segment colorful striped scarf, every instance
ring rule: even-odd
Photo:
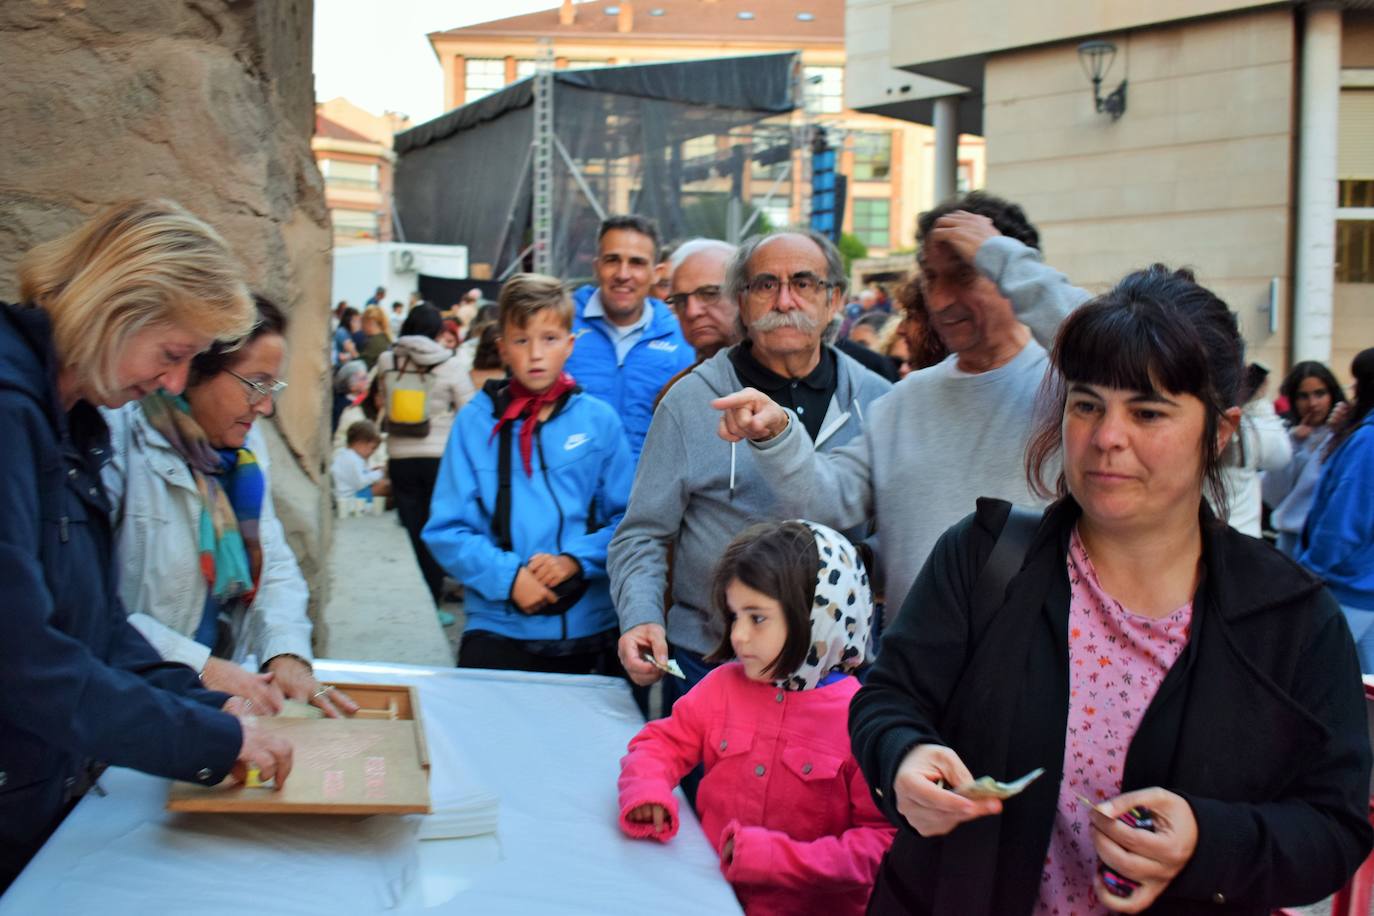
[[[247,448],[215,449],[191,414],[189,403],[182,397],[159,392],[144,397],[140,403],[148,422],[165,437],[174,450],[189,464],[203,506],[196,533],[201,569],[212,596],[220,602],[241,598],[246,603],[250,603],[261,578],[262,554],[259,536],[259,521],[265,490],[265,477],[253,453]]]

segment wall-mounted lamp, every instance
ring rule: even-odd
[[[1118,119],[1126,109],[1127,80],[1123,79],[1119,86],[1105,97],[1100,93],[1101,83],[1110,70],[1116,54],[1116,47],[1113,43],[1102,40],[1091,40],[1078,45],[1078,54],[1085,73],[1093,83],[1094,97],[1097,111],[1110,114],[1113,120]]]

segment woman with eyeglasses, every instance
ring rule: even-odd
[[[109,432],[97,407],[118,407],[153,390],[183,391],[191,358],[218,337],[238,337],[250,327],[253,307],[236,260],[214,229],[169,200],[141,200],[114,205],[68,234],[34,247],[17,266],[19,303],[0,305],[0,618],[0,894],[92,783],[97,761],[211,786],[233,771],[241,779],[253,763],[267,779],[285,780],[291,769],[292,746],[241,715],[243,701],[204,688],[190,668],[165,664],[127,620],[116,590],[108,503],[99,472],[110,451]]]
[[[266,443],[255,421],[272,414],[286,358],[285,317],[273,303],[256,296],[257,323],[242,341],[218,341],[191,361],[185,395],[158,390],[119,411],[106,412],[115,452],[103,475],[113,508],[121,594],[133,624],[165,659],[192,666],[207,687],[244,697],[259,714],[277,714],[286,698],[310,703],[332,717],[356,712],[356,705],[343,692],[322,687],[313,675],[307,587],[272,506]]]

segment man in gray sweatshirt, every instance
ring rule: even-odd
[[[749,446],[723,442],[718,435],[719,415],[710,402],[748,385],[789,408],[808,446],[826,452],[856,438],[872,403],[891,388],[888,382],[822,342],[822,332],[843,301],[846,281],[840,256],[828,239],[811,232],[784,232],[745,241],[724,273],[724,293],[739,304],[742,343],[717,352],[670,388],[657,406],[646,438],[627,510],[609,547],[608,574],[621,623],[620,658],[631,678],[643,685],[659,679],[660,671],[642,659],[649,652],[661,663],[671,656],[682,666],[690,687],[708,671],[701,657],[717,649],[724,631],[723,620],[710,605],[711,572],[730,540],[753,522],[806,517],[807,493],[776,485]],[[664,605],[670,544],[673,549],[672,595],[665,626]]]
[[[977,497],[999,497],[1025,506],[1040,503],[1029,491],[1023,462],[1039,389],[1049,366],[1047,351],[1063,318],[1091,296],[1041,261],[1038,233],[1018,206],[978,191],[920,216],[918,262],[932,327],[952,353],[945,361],[908,376],[869,410],[863,435],[829,455],[819,455],[783,409],[755,391],[743,391],[715,403],[723,412],[723,438],[752,440],[749,451],[773,485],[790,492],[811,494],[807,518],[840,528],[876,519],[886,600],[885,624],[891,622],[940,534],[974,509]]]

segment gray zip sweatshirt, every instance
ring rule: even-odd
[[[841,529],[875,519],[882,546],[879,558],[886,589],[885,623],[890,623],[941,533],[974,510],[977,497],[996,497],[1027,506],[1041,504],[1030,492],[1024,472],[1024,454],[1033,421],[1036,396],[1049,366],[1047,351],[1062,320],[1091,294],[1070,284],[1062,274],[1043,264],[1038,251],[1008,237],[993,237],[980,246],[973,265],[1010,300],[1019,319],[1029,326],[1034,338],[1006,365],[974,375],[957,369],[957,355],[905,378],[871,408],[862,436],[829,455],[817,456],[807,436],[798,432],[794,416],[785,432],[765,443],[750,443],[750,450],[774,482],[788,492],[812,494],[806,518]]]
[[[733,446],[716,435],[720,414],[709,403],[742,387],[726,349],[701,364],[671,388],[656,409],[640,457],[629,506],[608,551],[608,571],[622,632],[644,623],[663,623],[669,544],[674,545],[672,603],[666,622],[668,642],[705,655],[716,648],[723,632],[723,622],[709,605],[712,570],[732,537],[754,522],[806,517],[807,493],[782,486],[770,479],[753,449],[743,442]],[[856,439],[872,403],[891,388],[891,384],[838,351],[836,387],[818,438],[823,453]],[[732,450],[734,454],[734,487],[731,483]],[[809,449],[812,440],[802,433]]]

